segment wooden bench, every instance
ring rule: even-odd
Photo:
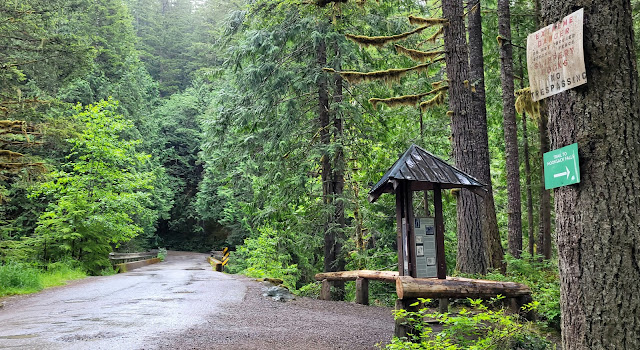
[[[331,300],[330,289],[333,281],[356,281],[356,303],[364,305],[369,305],[369,280],[375,280],[393,284],[399,276],[398,272],[392,271],[357,270],[353,271],[344,271],[319,273],[315,275],[315,279],[322,282],[322,287],[320,295],[320,300]]]

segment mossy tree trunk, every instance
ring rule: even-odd
[[[640,104],[631,6],[629,0],[596,1],[541,0],[541,13],[545,24],[551,24],[582,7],[584,11],[584,44],[587,84],[548,98],[550,139],[552,149],[578,142],[581,177],[581,183],[555,189],[556,227],[561,283],[562,337],[563,349],[640,349],[640,232]]]
[[[477,161],[478,157],[478,146],[482,138],[479,134],[483,132],[478,126],[473,114],[471,91],[469,84],[469,57],[464,20],[462,0],[442,0],[443,17],[449,21],[444,27],[445,57],[447,74],[449,81],[449,98],[450,108],[453,113],[451,121],[452,145],[456,166],[463,171],[473,175],[478,175]],[[458,248],[456,270],[466,273],[486,273],[487,269],[486,247],[482,229],[482,205],[480,197],[463,188],[459,193],[457,203]]]
[[[522,249],[521,195],[517,131],[514,90],[513,63],[513,51],[511,43],[511,34],[509,0],[498,0],[498,28],[500,39],[501,78],[503,109],[503,123],[505,142],[506,170],[507,176],[508,248],[509,253],[516,258],[520,257]]]
[[[483,230],[486,243],[488,260],[488,267],[504,271],[505,267],[504,260],[504,253],[498,228],[490,170],[490,158],[488,142],[487,116],[484,77],[484,60],[480,0],[468,1],[467,8],[468,16],[470,80],[474,90],[472,94],[473,117],[479,130],[478,134],[477,153],[477,176],[480,181],[487,185],[487,196],[482,200],[483,220]]]

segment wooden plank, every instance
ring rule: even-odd
[[[517,297],[530,295],[531,291],[526,285],[512,282],[493,281],[451,277],[444,279],[432,279],[414,278],[406,276],[400,276],[396,281],[396,291],[399,299],[424,298],[489,298],[494,297],[499,294],[505,297]]]
[[[369,305],[369,280],[364,278],[357,278],[356,281],[356,293],[355,302],[359,304],[365,305]]]
[[[413,277],[417,277],[417,262],[416,251],[414,222],[413,203],[413,193],[410,188],[408,182],[405,186],[405,204],[407,220],[407,228],[406,226],[407,233],[407,237],[409,254],[409,275]]]
[[[398,267],[398,271],[400,275],[404,275],[404,259],[403,236],[402,228],[403,208],[404,207],[403,202],[404,193],[402,183],[400,183],[396,189],[396,210],[397,232],[397,245]]]
[[[319,273],[315,275],[315,279],[319,281],[327,280],[332,281],[354,281],[361,278],[372,280],[376,280],[391,283],[395,283],[397,276],[398,278],[399,273],[395,271],[385,271],[363,270],[354,270],[352,271],[347,271],[329,272]]]
[[[447,271],[446,262],[444,240],[444,222],[443,215],[442,196],[440,184],[435,184],[434,193],[434,207],[435,217],[434,217],[436,241],[436,252],[437,274],[438,279],[446,279],[446,275]]]

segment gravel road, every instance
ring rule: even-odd
[[[389,341],[393,333],[393,319],[390,308],[365,306],[343,302],[333,302],[302,298],[288,302],[281,302],[262,296],[265,285],[242,276],[228,275],[210,270],[205,254],[178,252],[170,252],[165,262],[137,269],[128,273],[102,277],[93,277],[73,282],[66,286],[48,289],[35,295],[11,297],[1,301],[4,306],[0,309],[0,349],[133,349],[374,349],[376,343]]]

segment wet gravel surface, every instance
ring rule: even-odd
[[[376,343],[389,341],[393,333],[393,319],[390,308],[365,306],[344,302],[334,302],[303,298],[287,302],[276,301],[262,295],[266,285],[242,276],[228,275],[210,270],[205,254],[170,252],[166,261],[114,276],[92,277],[31,295],[6,298],[0,302],[0,349],[132,349],[374,349]]]
[[[389,341],[393,335],[394,323],[390,308],[366,306],[345,302],[325,301],[306,298],[301,298],[287,302],[274,301],[270,298],[262,296],[265,285],[245,278],[241,278],[247,289],[244,300],[209,318],[206,323],[189,329],[159,343],[158,349],[245,349],[250,350],[279,349],[376,349],[377,342],[383,344]]]

